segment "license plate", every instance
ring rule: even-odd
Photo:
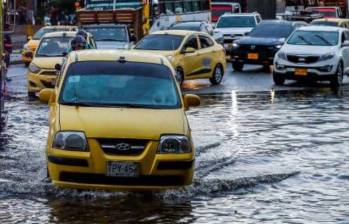
[[[129,162],[109,161],[108,160],[107,167],[106,176],[115,177],[138,177],[139,175],[139,166],[137,163]]]
[[[248,53],[248,59],[251,60],[258,60],[259,58],[259,54],[257,53]]]
[[[300,76],[307,76],[307,73],[308,75],[307,69],[299,68],[300,69],[295,69],[295,75]]]

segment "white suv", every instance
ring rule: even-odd
[[[294,32],[279,51],[274,59],[274,64],[273,79],[276,85],[283,85],[286,79],[295,80],[309,79],[330,81],[332,87],[339,87],[342,83],[344,74],[348,74],[349,70],[349,30],[337,27],[313,26],[306,26],[300,28]]]
[[[216,25],[215,32],[219,32],[223,34],[224,40],[224,45],[225,49],[229,51],[231,48],[233,42],[237,39],[248,34],[250,31],[262,21],[261,16],[257,13],[237,13],[239,14],[226,13],[220,17]]]

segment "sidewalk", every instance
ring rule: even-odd
[[[19,49],[15,49],[17,50],[13,50],[13,52],[10,56],[10,64],[21,64],[23,63],[21,59],[22,55],[21,57],[21,50]]]

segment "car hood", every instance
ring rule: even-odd
[[[60,104],[60,120],[61,130],[67,130],[84,131],[88,138],[133,138],[158,140],[162,134],[185,134],[184,126],[186,121],[184,113],[182,109],[163,110],[157,109],[146,109],[124,108],[107,108],[85,107],[65,106]]]
[[[125,49],[125,45],[129,43],[125,42],[111,41],[110,41],[96,41],[97,49]]]
[[[254,28],[217,28],[214,30],[220,32],[224,35],[239,34],[243,34],[244,36],[244,34],[249,32]]]
[[[322,55],[330,53],[336,52],[338,47],[336,46],[329,47],[327,46],[312,46],[296,45],[292,45],[286,44],[279,50],[288,54],[292,54],[315,55]]]
[[[34,57],[33,61],[31,62],[33,63],[39,67],[45,69],[55,69],[55,65],[57,64],[61,64],[63,59],[63,57]]]
[[[246,37],[240,38],[237,42],[238,44],[245,45],[262,45],[271,46],[275,45],[282,44],[284,43],[284,39],[276,38],[271,38],[253,37],[248,36]]]

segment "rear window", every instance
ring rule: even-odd
[[[197,31],[201,31],[201,24],[175,24],[170,27],[169,26],[169,30],[184,30]]]
[[[232,28],[237,27],[235,28],[244,27],[254,27],[256,26],[256,22],[254,16],[224,16],[219,19],[217,26],[217,28]]]
[[[181,103],[177,89],[175,80],[170,70],[167,66],[158,64],[135,62],[126,62],[122,63],[117,61],[86,61],[74,63],[70,66],[64,79],[63,86],[60,94],[59,103],[65,105],[74,105],[90,107],[120,107],[143,108],[152,108],[163,109],[180,108]]]
[[[157,50],[170,51],[178,49],[180,46],[184,37],[184,36],[177,35],[163,34],[152,34],[154,35],[149,35],[144,38],[136,45],[135,49],[146,50]]]
[[[55,32],[64,31],[68,31],[71,29],[67,28],[41,28],[41,29],[37,31],[34,35],[32,39],[36,40],[40,40],[45,34]]]

